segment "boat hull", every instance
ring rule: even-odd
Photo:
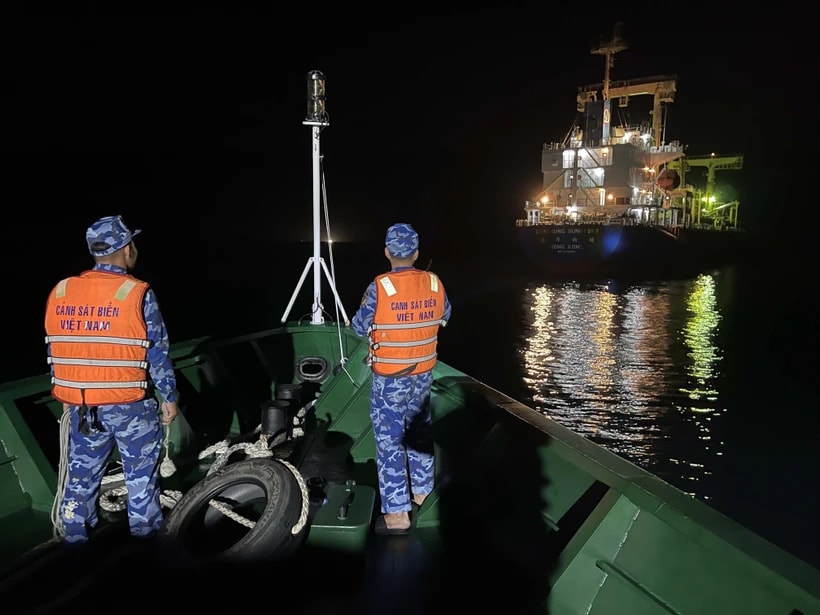
[[[297,391],[306,411],[302,437],[280,451],[309,487],[301,501],[308,525],[298,530],[307,534],[294,552],[264,559],[238,557],[254,537],[255,525],[226,551],[208,550],[203,560],[184,565],[165,550],[127,540],[125,532],[95,534],[92,551],[80,554],[38,544],[53,536],[49,515],[58,482],[55,451],[61,405],[50,396],[47,375],[0,385],[0,537],[0,559],[10,564],[0,571],[0,603],[42,607],[79,608],[93,599],[121,597],[122,569],[146,569],[175,582],[169,598],[187,607],[192,588],[205,600],[221,596],[220,582],[230,571],[233,588],[269,605],[268,585],[301,597],[307,612],[445,613],[453,595],[459,597],[459,610],[475,611],[500,598],[510,612],[555,613],[820,613],[820,572],[653,475],[521,403],[440,361],[436,366],[431,397],[437,485],[414,516],[410,536],[379,536],[370,531],[379,512],[374,436],[369,415],[370,371],[364,361],[369,347],[347,327],[297,324],[224,340],[193,340],[171,348],[185,408],[170,432],[170,448],[178,472],[162,480],[163,487],[185,492],[166,515],[206,508],[183,503],[193,492],[200,501],[232,502],[240,511],[261,492],[277,498],[287,474],[280,467],[276,481],[263,478],[258,459],[231,461],[226,452],[222,469],[199,480],[201,461],[220,455],[220,436],[226,431],[244,445],[259,442],[254,428],[273,394]],[[188,546],[185,529],[216,514],[187,514],[175,534]],[[242,463],[252,464],[254,472],[240,473]],[[273,528],[264,511],[257,521]]]
[[[584,276],[589,275],[651,277],[689,274],[704,268],[730,264],[744,256],[745,233],[741,231],[723,231],[704,229],[669,228],[649,225],[597,224],[578,223],[524,226],[518,229],[519,245],[529,263],[537,270],[547,274],[565,276]]]

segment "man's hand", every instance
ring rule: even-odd
[[[163,425],[170,425],[174,420],[179,412],[178,403],[176,402],[163,402],[161,407],[162,411],[162,417],[161,421]]]

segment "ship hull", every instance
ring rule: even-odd
[[[745,253],[745,232],[733,230],[691,229],[680,228],[672,230],[660,226],[609,224],[579,224],[525,226],[518,229],[518,239],[523,253],[534,269],[546,274],[564,276],[587,276],[592,275],[642,277],[664,277],[690,274],[706,268],[727,265],[742,259]]]

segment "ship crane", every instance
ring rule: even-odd
[[[591,54],[605,56],[605,74],[603,83],[595,84],[579,87],[576,99],[578,113],[584,112],[586,103],[598,100],[599,96],[604,101],[618,99],[618,107],[627,108],[630,96],[653,95],[652,124],[652,136],[657,144],[662,133],[662,104],[674,102],[676,90],[676,77],[672,75],[664,75],[638,79],[611,81],[610,71],[614,64],[614,55],[628,48],[620,35],[620,24],[617,24],[611,39],[592,49]]]
[[[740,170],[743,166],[743,155],[723,156],[717,156],[713,155],[689,156],[668,162],[667,166],[671,169],[678,170],[680,174],[681,186],[686,186],[686,173],[694,167],[706,168],[707,178],[706,188],[701,197],[701,206],[694,209],[693,213],[695,217],[694,222],[699,225],[703,212],[709,217],[721,219],[727,219],[731,226],[737,227],[737,211],[740,203],[736,200],[726,203],[716,203],[716,172],[726,170]]]

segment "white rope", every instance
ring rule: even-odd
[[[329,275],[331,286],[335,291],[336,278],[335,273],[335,264],[333,252],[333,241],[331,241],[330,218],[327,197],[327,188],[323,163],[322,161],[321,176],[321,187],[324,206],[324,216],[328,249],[330,265],[330,273]],[[340,317],[340,307],[339,303],[334,301],[335,311],[335,320],[337,332],[340,356],[340,364],[343,370],[353,384],[356,385],[353,378],[344,366],[348,360],[345,354],[345,348],[342,336],[342,320]],[[347,315],[345,314],[345,320],[347,320]],[[346,321],[345,325],[350,324]]]
[[[165,457],[161,463],[160,468],[160,472],[161,476],[166,478],[169,477],[175,473],[177,468],[174,463],[170,458],[169,451],[169,445],[170,425],[164,425],[164,439]]]
[[[284,460],[278,460],[290,470],[296,479],[299,485],[302,498],[302,506],[299,519],[290,532],[294,535],[298,534],[303,528],[307,521],[309,506],[309,500],[307,484],[298,469],[288,462]]]
[[[260,433],[259,439],[254,442],[247,442],[230,445],[224,440],[202,451],[197,458],[201,459],[216,452],[216,458],[206,474],[208,477],[223,467],[232,454],[238,450],[243,450],[248,457],[253,458],[272,457],[273,453],[268,446],[267,435]],[[296,535],[302,530],[306,523],[309,510],[309,498],[307,485],[301,473],[289,462],[279,459],[278,461],[287,467],[295,477],[300,488],[301,498],[301,509],[299,518],[291,530],[292,534]],[[212,499],[209,503],[212,507],[245,526],[250,528],[254,527],[255,523],[239,515],[221,502]],[[261,431],[261,425],[254,430]]]
[[[250,529],[254,528],[256,524],[255,522],[241,516],[236,513],[227,505],[214,499],[213,499],[208,502],[210,506],[222,513],[226,516],[233,520]]]
[[[65,493],[65,486],[68,474],[67,470],[70,423],[70,412],[64,411],[59,419],[60,429],[60,451],[58,467],[56,491],[51,511],[51,518],[54,538],[61,538],[65,536],[65,529],[60,511],[60,507]],[[117,512],[127,509],[127,485],[123,485],[102,491],[99,497],[99,504],[102,509],[111,512]],[[169,440],[170,426],[165,426],[164,442],[165,452],[165,458],[160,466],[160,474],[164,477],[169,477],[176,471],[176,467],[169,455]],[[183,494],[179,491],[165,490],[160,493],[160,504],[168,508],[173,508]],[[124,474],[120,473],[106,475],[102,478],[101,487],[113,483],[125,481]]]
[[[67,480],[68,458],[68,448],[70,425],[70,419],[69,412],[63,411],[59,420],[59,457],[56,490],[55,497],[52,505],[51,514],[51,520],[53,528],[53,537],[60,538],[65,536],[65,529],[60,512],[60,508],[65,490],[65,485]]]
[[[183,495],[182,491],[174,490],[165,490],[160,493],[160,501],[161,505],[167,508],[172,508],[176,505]]]
[[[122,485],[101,492],[99,499],[99,504],[101,509],[111,512],[117,512],[127,509],[127,485]],[[174,507],[182,497],[183,492],[175,490],[164,490],[160,492],[160,506],[170,509]],[[123,474],[105,476],[102,483],[111,482],[117,482],[123,480],[124,476]]]
[[[244,450],[247,456],[251,458],[271,457],[274,453],[268,448],[267,438],[264,434],[260,434],[258,440],[254,442],[241,442],[228,447],[223,450],[219,450],[214,461],[205,476],[212,475],[223,467],[233,453],[239,450]],[[200,454],[200,459],[204,456]]]
[[[127,505],[127,486],[123,485],[124,486],[116,487],[100,493],[99,500],[99,504],[102,509],[110,512],[114,512],[124,510]]]
[[[102,491],[99,497],[99,504],[102,509],[111,512],[117,512],[127,509],[127,485],[123,485]],[[163,445],[165,449],[165,457],[160,465],[160,475],[165,478],[169,477],[175,473],[177,469],[175,463],[170,459],[169,446],[170,426],[165,424]],[[160,492],[160,505],[171,509],[178,501],[182,494],[177,491],[166,490]],[[125,482],[124,473],[107,475],[102,478],[101,486],[114,482]]]
[[[198,459],[202,460],[203,459],[211,455],[216,454],[218,455],[223,453],[228,448],[230,444],[228,440],[222,440],[202,450],[198,455]]]
[[[282,460],[277,460],[288,468],[297,480],[300,488],[302,504],[299,518],[291,530],[292,535],[298,534],[304,527],[306,523],[309,509],[309,499],[307,486],[301,474],[293,465],[286,461]],[[227,505],[213,498],[207,503],[212,507],[233,520],[250,529],[254,528],[256,523],[236,513]]]
[[[273,457],[273,453],[268,446],[267,436],[261,433],[261,424],[255,431],[261,434],[255,442],[243,442],[232,445],[226,439],[214,444],[201,451],[198,456],[200,460],[212,455],[217,456],[205,476],[209,476],[222,468],[234,452],[242,449],[249,458]],[[60,419],[60,457],[58,471],[57,492],[52,506],[51,517],[55,537],[62,537],[65,533],[59,508],[63,498],[67,473],[68,438],[70,427],[69,412],[64,412]],[[127,488],[123,472],[105,475],[102,479],[100,487],[113,483],[121,482],[124,484],[100,491],[99,502],[100,508],[109,512],[118,512],[127,509]],[[290,532],[294,535],[298,534],[306,525],[309,509],[309,498],[307,484],[298,469],[285,460],[277,460],[288,468],[296,479],[300,489],[301,499],[301,508],[299,517]],[[211,499],[209,505],[230,518],[250,529],[256,527],[254,522],[236,513],[224,503]],[[164,436],[165,458],[160,466],[160,474],[165,478],[176,472],[176,467],[169,454],[169,426],[166,426]],[[166,490],[160,492],[160,504],[166,508],[173,508],[183,496],[182,491]]]

